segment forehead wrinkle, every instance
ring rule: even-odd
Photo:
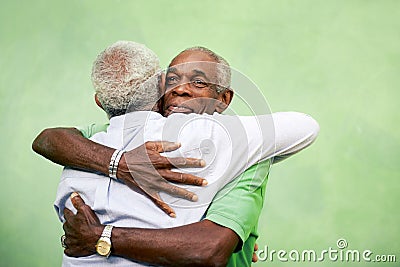
[[[206,74],[206,71],[203,70],[202,66],[199,66],[198,63],[208,63],[210,62],[206,62],[200,61],[202,62],[194,62],[198,64],[193,66],[193,62],[188,62],[176,65],[176,66],[169,67],[167,71],[167,76],[170,72],[179,76],[183,76],[192,77],[196,75],[202,76],[208,80],[210,80],[213,75],[215,75],[214,70],[208,70],[211,72]]]

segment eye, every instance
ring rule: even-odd
[[[198,88],[203,88],[208,86],[208,83],[200,79],[194,79],[192,82],[193,85]]]
[[[168,76],[167,78],[166,76],[166,81],[167,85],[173,85],[177,83],[178,79],[176,76]]]

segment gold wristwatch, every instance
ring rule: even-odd
[[[111,252],[112,243],[111,242],[111,234],[113,226],[109,225],[106,225],[103,231],[101,236],[97,242],[96,247],[96,251],[99,255],[104,256],[108,258],[110,256]]]

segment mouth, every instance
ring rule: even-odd
[[[168,114],[177,113],[183,113],[187,114],[195,112],[190,108],[185,106],[175,105],[169,105],[167,109],[166,110]]]

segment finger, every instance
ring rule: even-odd
[[[68,228],[69,228],[68,222],[64,222],[66,223],[63,223],[63,229],[66,234]]]
[[[195,167],[199,168],[201,167],[205,167],[206,163],[203,159],[189,158],[178,157],[174,158],[167,158],[167,159],[171,165],[171,167]]]
[[[148,190],[144,190],[144,189],[140,187],[143,192],[156,204],[159,208],[169,216],[175,218],[176,216],[175,211],[164,202],[161,198],[157,192]]]
[[[256,263],[258,261],[258,257],[256,253],[257,250],[258,252],[258,245],[256,242],[254,246],[254,251],[252,257],[252,262]]]
[[[66,239],[67,241],[69,237],[74,236],[74,232],[72,227],[71,226],[69,222],[65,222],[63,225],[63,228],[64,234],[66,237],[65,241]]]
[[[159,153],[164,152],[168,152],[173,151],[177,149],[181,146],[180,143],[164,141],[149,141],[145,143],[147,149],[159,152]]]
[[[176,215],[173,209],[167,204],[163,201],[157,193],[153,194],[148,194],[152,201],[164,212],[171,217],[174,218],[176,217]]]
[[[64,248],[64,254],[70,257],[72,257],[70,250],[71,249],[66,248],[65,250]]]
[[[71,246],[71,242],[67,235],[65,235],[65,237],[64,244],[65,244],[67,248]]]
[[[258,261],[258,257],[256,253],[253,253],[252,260],[253,263],[256,263]]]
[[[78,210],[84,206],[85,206],[85,204],[83,200],[77,192],[73,192],[70,197],[72,203],[74,207]]]
[[[93,225],[100,224],[100,221],[97,216],[91,208],[90,206],[86,205],[85,205],[81,210],[83,214],[84,214],[86,219],[89,224]]]
[[[70,257],[78,258],[83,256],[87,256],[85,255],[80,255],[76,250],[76,249],[71,248],[68,248],[64,249],[64,254]]]
[[[73,216],[75,216],[73,212],[67,208],[64,208],[64,217],[66,221],[67,221],[71,220]]]
[[[69,222],[68,220],[64,222],[63,225],[64,234],[67,236],[68,236],[72,227],[71,228],[70,220]]]
[[[175,172],[173,172],[169,170],[159,170],[160,175],[165,179],[171,182],[178,183],[180,183],[190,185],[204,186],[208,184],[207,180],[190,174]]]
[[[187,200],[195,202],[198,200],[198,196],[194,193],[180,187],[167,183],[165,183],[162,187],[162,191],[169,194],[169,195],[182,198]]]
[[[97,216],[94,212],[91,207],[85,204],[81,197],[77,194],[73,196],[71,200],[74,206],[78,211],[77,215],[73,215],[76,216],[80,216],[80,214],[83,215],[86,220],[89,224],[100,224],[100,222]]]

